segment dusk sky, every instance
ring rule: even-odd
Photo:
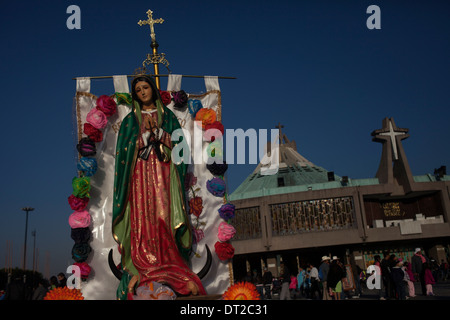
[[[72,212],[66,199],[72,192],[71,180],[76,174],[76,137],[73,125],[72,103],[76,87],[73,77],[106,76],[132,74],[150,51],[149,29],[136,23],[147,18],[146,11],[152,9],[154,18],[164,18],[164,24],[154,26],[160,52],[165,53],[173,74],[223,76],[237,78],[220,80],[222,99],[222,121],[226,129],[272,129],[280,122],[287,137],[296,141],[299,153],[315,164],[335,173],[353,179],[374,177],[381,157],[381,144],[372,141],[371,132],[381,128],[383,117],[393,117],[398,127],[409,129],[410,136],[403,144],[413,175],[433,174],[434,169],[450,163],[450,99],[450,1],[286,1],[250,1],[246,0],[208,1],[52,1],[39,1],[2,1],[0,16],[0,58],[3,122],[0,128],[3,139],[0,163],[3,172],[0,190],[0,268],[4,268],[7,242],[13,243],[13,266],[21,267],[26,215],[21,209],[27,205],[36,209],[29,215],[27,268],[31,269],[33,241],[31,231],[36,230],[36,246],[39,250],[39,270],[45,274],[46,260],[50,265],[49,276],[65,270],[72,262],[69,216]],[[228,193],[232,193],[254,169],[256,164],[232,164],[227,171]],[[68,29],[66,23],[71,14],[65,12],[71,4],[81,8],[81,29]],[[114,93],[113,81],[92,79],[91,92],[97,95]],[[183,78],[182,89],[189,93],[205,92],[203,79]],[[369,29],[366,23],[371,14],[366,12],[371,4],[380,8],[380,29]],[[161,73],[168,73],[164,66],[160,66]],[[162,89],[168,85],[162,78]]]

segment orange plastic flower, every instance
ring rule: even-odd
[[[223,295],[223,299],[226,300],[260,300],[259,294],[256,289],[255,285],[249,282],[239,282],[229,287],[225,293]]]
[[[58,287],[53,289],[48,292],[44,298],[44,300],[84,300],[84,298],[81,292],[81,290],[77,289],[70,289],[66,286],[64,287]]]
[[[214,123],[216,121],[217,115],[215,111],[211,109],[207,108],[202,108],[196,113],[195,120],[201,122],[202,128],[204,131],[206,127],[206,125]]]

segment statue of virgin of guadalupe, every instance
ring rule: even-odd
[[[152,282],[164,284],[180,295],[189,295],[206,294],[199,277],[189,268],[188,261],[192,243],[192,233],[185,206],[184,177],[187,171],[187,163],[176,164],[172,161],[171,150],[176,143],[171,140],[172,133],[181,127],[175,115],[162,102],[159,91],[151,77],[143,75],[135,78],[132,82],[132,111],[124,118],[118,134],[116,150],[113,210],[113,235],[118,244],[121,255],[122,278],[117,291],[117,299],[126,299],[138,286],[150,286]]]

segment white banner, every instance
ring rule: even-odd
[[[109,118],[106,126],[103,130],[103,141],[96,143],[97,151],[95,157],[97,161],[97,171],[91,178],[91,196],[87,209],[92,218],[91,226],[92,234],[89,244],[93,250],[86,261],[91,267],[92,271],[88,279],[82,283],[81,289],[85,299],[116,299],[116,292],[119,282],[110,269],[108,262],[108,254],[113,248],[113,257],[117,265],[120,261],[120,255],[117,250],[117,244],[113,239],[111,229],[112,205],[114,178],[115,149],[118,131],[122,120],[131,110],[127,105],[119,104],[118,112]],[[219,215],[218,209],[224,204],[224,198],[212,195],[206,188],[207,181],[214,177],[206,167],[206,160],[199,164],[189,164],[189,171],[198,179],[193,187],[195,194],[203,199],[203,210],[198,222],[196,216],[190,216],[192,224],[202,231],[205,236],[193,248],[194,253],[191,257],[191,269],[197,273],[204,265],[206,261],[206,243],[210,249],[213,258],[211,267],[208,274],[201,280],[208,294],[222,294],[231,284],[231,262],[219,260],[215,253],[214,246],[217,241],[218,227],[220,223],[224,221]],[[83,132],[83,126],[86,121],[86,116],[90,110],[96,106],[97,96],[90,93],[90,80],[86,77],[77,81],[76,104],[76,115],[78,130],[78,140],[86,136]],[[209,108],[215,111],[220,122],[221,118],[221,96],[217,78],[210,77],[204,81],[208,87],[215,89],[200,95],[188,94],[189,99],[200,100],[204,108]],[[173,100],[167,107],[172,110],[177,117],[184,130],[189,132],[191,137],[194,137],[194,119],[187,108],[178,109],[173,107]],[[114,84],[116,92],[122,93],[129,92],[127,76],[114,76]],[[178,89],[181,85],[181,76],[170,79],[170,89]],[[201,141],[202,153],[205,154],[210,141]],[[187,200],[191,199],[193,195],[191,189],[186,192]],[[191,152],[194,158],[196,150],[192,147]]]

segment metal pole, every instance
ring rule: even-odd
[[[31,233],[34,239],[33,246],[33,275],[36,270],[35,265],[36,258],[35,256],[36,250],[36,230],[33,230],[32,233]]]
[[[23,267],[24,272],[26,269],[26,254],[27,242],[27,238],[28,220],[28,214],[29,212],[34,210],[35,209],[30,207],[26,207],[21,209],[26,212],[26,217],[25,234],[24,250]]]
[[[86,78],[95,79],[111,79],[114,77],[112,76],[91,76]],[[198,75],[181,75],[185,78],[203,78],[206,76]],[[160,74],[156,75],[150,75],[150,76],[158,78],[163,77],[167,77],[170,75],[168,74]],[[218,79],[237,79],[236,77],[220,76],[218,76]],[[135,75],[125,75],[129,78],[131,78],[136,77],[136,73]],[[79,78],[83,78],[81,77],[74,77],[76,78],[72,78],[72,80],[76,80]]]

